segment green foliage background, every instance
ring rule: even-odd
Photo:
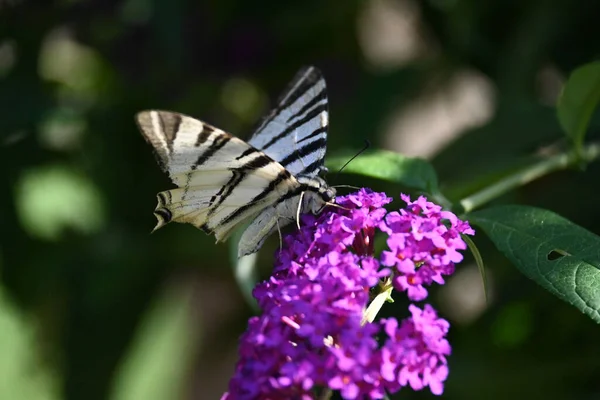
[[[555,110],[540,94],[540,73],[550,66],[561,76],[598,57],[600,3],[585,0],[529,1],[423,0],[316,1],[189,1],[131,0],[123,1],[62,0],[58,1],[0,0],[0,399],[218,399],[233,371],[239,336],[252,312],[236,282],[225,245],[214,245],[214,239],[189,226],[173,225],[151,235],[156,192],[171,187],[133,123],[133,115],[141,109],[160,108],[190,114],[244,137],[300,66],[313,63],[323,71],[329,88],[331,126],[328,151],[330,155],[361,147],[365,138],[383,148],[385,124],[394,110],[404,107],[426,89],[442,85],[464,68],[478,71],[491,81],[496,92],[493,119],[446,145],[433,159],[443,191],[455,201],[529,159],[540,147],[560,143],[563,136]],[[432,301],[453,324],[451,370],[444,399],[600,398],[600,343],[597,324],[528,279],[495,250],[483,234],[475,237],[490,274],[490,301],[484,312],[469,320],[455,319],[443,292],[433,289]],[[426,57],[388,68],[378,68],[368,61],[356,28],[373,3],[414,7],[419,24],[436,48]],[[584,171],[565,171],[548,176],[502,198],[497,203],[521,203],[549,209],[596,233],[600,232],[598,165],[592,164]],[[398,198],[401,185],[344,174],[329,178],[333,184],[367,185]],[[267,274],[277,242],[271,239],[260,254],[259,264]],[[404,390],[396,398],[426,398],[432,395]],[[598,137],[600,122],[597,116],[591,120],[589,137]],[[481,291],[480,281],[471,279],[462,292]],[[403,312],[401,301],[388,306],[388,313]]]

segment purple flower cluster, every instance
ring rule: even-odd
[[[401,198],[409,205],[399,212],[388,213],[383,207],[393,200],[384,194],[362,189],[356,193],[337,198],[336,203],[341,206],[316,216],[303,214],[301,229],[285,237],[283,247],[277,255],[274,273],[269,280],[257,285],[253,293],[263,311],[262,315],[250,319],[248,328],[241,338],[240,355],[235,374],[223,399],[315,399],[322,390],[338,390],[344,399],[366,398],[379,399],[406,386],[419,390],[427,386],[435,394],[441,394],[448,370],[445,360],[451,349],[445,337],[450,324],[439,317],[429,304],[422,309],[410,305],[411,317],[400,322],[392,318],[371,323],[363,321],[363,315],[370,300],[370,289],[393,275],[394,288],[407,291],[409,298],[423,297],[423,285],[434,282],[443,283],[442,275],[450,274],[462,257],[457,251],[466,248],[459,233],[474,233],[468,225],[422,197],[412,203],[407,195]],[[377,258],[374,253],[375,232],[388,234],[388,249]],[[386,335],[383,343],[376,340],[379,335]]]
[[[435,282],[439,284],[445,284],[443,275],[449,275],[454,272],[455,264],[463,260],[463,255],[457,251],[466,249],[466,245],[460,234],[474,235],[474,231],[469,224],[458,219],[452,212],[442,211],[441,207],[428,201],[422,196],[412,203],[409,196],[402,194],[401,198],[407,203],[407,207],[399,212],[394,211],[386,215],[385,222],[380,224],[380,229],[389,234],[387,241],[390,250],[382,253],[381,260],[382,264],[393,269],[394,275],[394,287],[400,291],[406,291],[409,299],[415,301],[420,301],[426,299],[428,293],[424,286]],[[445,219],[449,226],[443,224]]]
[[[383,361],[381,371],[383,377],[388,383],[387,388],[390,392],[394,392],[409,384],[413,390],[420,390],[429,385],[432,394],[441,395],[443,391],[443,384],[448,374],[448,369],[445,357],[451,353],[451,346],[445,338],[449,328],[449,323],[443,319],[438,319],[436,311],[427,303],[423,311],[414,305],[408,306],[413,317],[403,320],[399,328],[397,319],[382,320],[385,331],[389,338],[382,350]]]

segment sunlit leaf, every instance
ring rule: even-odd
[[[74,149],[80,145],[83,134],[86,128],[86,122],[82,115],[75,110],[65,107],[58,107],[48,112],[38,128],[40,142],[49,149],[66,151]]]
[[[426,191],[435,194],[438,190],[438,183],[436,173],[430,163],[423,159],[417,158],[406,157],[398,153],[382,150],[375,150],[362,154],[353,160],[344,168],[343,172],[362,175],[405,185],[409,187]],[[350,158],[353,155],[347,154],[336,156],[327,158],[327,167],[333,172],[340,169]]]
[[[15,41],[10,39],[0,41],[0,79],[8,74],[16,64],[17,60],[17,45]]]
[[[96,49],[78,42],[72,32],[63,28],[58,28],[49,31],[42,44],[38,61],[38,67],[39,75],[44,79],[58,83],[58,95],[62,98],[75,98],[79,100],[78,106],[91,105],[101,95],[108,92],[112,85],[113,77],[113,72],[111,67]]]
[[[267,107],[268,102],[266,94],[253,82],[249,80],[240,78],[230,78],[223,86],[221,93],[221,101],[224,107],[239,119],[247,123],[252,123],[257,120]]]
[[[591,118],[600,101],[600,61],[587,64],[575,70],[570,76],[565,85],[558,101],[557,110],[559,120],[565,132],[571,139],[578,149],[582,144]]]
[[[0,399],[52,400],[61,398],[59,389],[60,385],[54,373],[47,368],[42,361],[41,355],[37,353],[39,349],[36,345],[39,341],[31,321],[12,305],[0,288]]]
[[[165,291],[148,313],[142,322],[138,331],[133,340],[132,345],[117,373],[114,384],[111,399],[116,400],[169,400],[177,397],[175,394],[180,392],[194,357],[193,345],[197,339],[198,326],[192,323],[190,317],[196,307],[193,302],[192,287],[186,287],[183,282]]]
[[[515,264],[520,271],[560,298],[576,307],[600,324],[600,237],[550,211],[532,207],[514,205],[490,208],[469,214],[468,220],[478,226],[488,235],[498,249]]]
[[[16,194],[16,204],[19,217],[24,229],[34,236],[49,240],[59,239],[64,230],[69,229],[83,233],[92,233],[100,229],[105,221],[105,209],[101,194],[92,181],[76,171],[67,167],[58,166],[44,166],[28,171],[22,175],[17,185]]]

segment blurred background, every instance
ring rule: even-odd
[[[454,201],[562,142],[554,106],[564,80],[575,67],[599,57],[600,2],[580,0],[491,0],[235,1],[137,0],[115,1],[69,0],[52,1],[0,0],[0,399],[216,399],[225,391],[237,357],[237,340],[252,312],[236,282],[228,247],[190,226],[174,224],[151,235],[156,193],[172,187],[133,122],[134,113],[151,107],[188,113],[244,138],[302,65],[315,64],[327,78],[330,104],[329,155],[360,148],[366,138],[375,146],[429,159],[437,167],[445,194]],[[600,399],[600,328],[587,317],[527,280],[496,251],[482,234],[474,237],[486,261],[490,294],[486,304],[478,271],[469,256],[446,285],[432,290],[431,301],[452,324],[450,372],[444,399]],[[598,185],[599,167],[591,164],[586,170],[555,173],[499,200],[548,208],[599,234]],[[329,178],[332,184],[367,185],[397,198],[402,187],[343,174]],[[278,239],[271,238],[260,253],[259,263],[264,274],[269,272]],[[432,398],[428,392],[414,393],[405,389],[396,398]],[[405,303],[388,305],[388,314],[406,315]],[[598,118],[592,123],[592,134],[600,131]]]

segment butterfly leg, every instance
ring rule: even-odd
[[[301,192],[296,213],[296,221],[298,230],[300,230],[300,214],[302,206],[302,204],[305,192]]]
[[[267,237],[276,230],[279,232],[280,246],[281,248],[283,241],[281,232],[281,228],[288,224],[294,218],[285,218],[279,210],[275,206],[271,206],[262,211],[253,221],[243,233],[238,246],[238,258],[245,255],[254,253],[260,248]],[[293,210],[291,214],[293,215]]]
[[[280,227],[279,222],[279,218],[277,218],[276,223],[277,228],[279,236],[279,250],[281,250],[283,246],[282,241],[282,236]]]

